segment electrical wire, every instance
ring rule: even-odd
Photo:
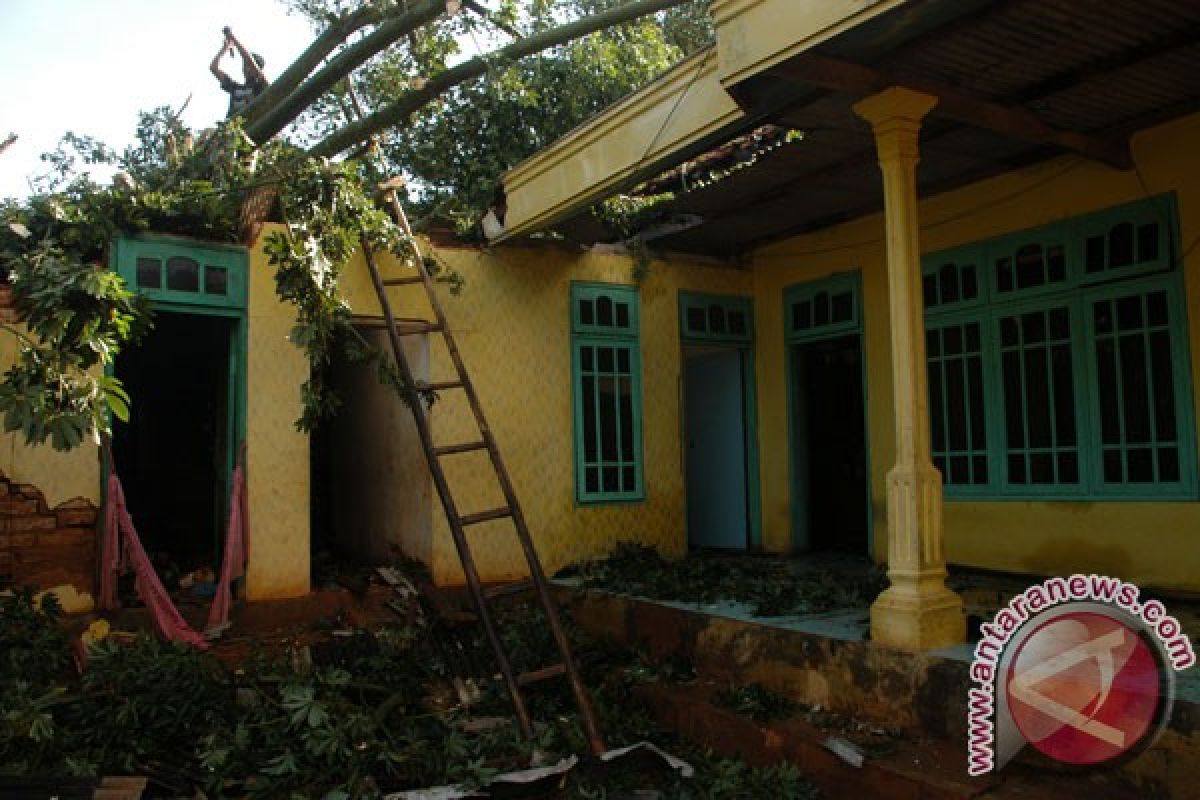
[[[698,80],[700,75],[704,70],[715,51],[715,46],[710,46],[686,85],[676,98],[666,117],[652,139],[641,157],[632,167],[632,171],[636,171],[643,166],[668,126],[684,100]]]

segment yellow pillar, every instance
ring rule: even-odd
[[[853,110],[873,127],[884,189],[896,437],[896,463],[887,476],[888,540],[888,574],[891,585],[878,598],[871,608],[871,633],[873,641],[910,650],[927,650],[964,642],[966,638],[961,598],[945,586],[946,571],[943,539],[941,475],[932,464],[920,261],[916,167],[919,158],[918,139],[922,119],[938,102],[934,97],[895,86],[858,102]]]

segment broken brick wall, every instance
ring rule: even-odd
[[[98,510],[92,502],[83,498],[74,498],[49,509],[43,493],[35,486],[12,482],[0,473],[0,589],[6,585],[33,586],[41,590],[69,583],[80,591],[94,593],[95,585]]]

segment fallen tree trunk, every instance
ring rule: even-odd
[[[362,28],[380,21],[383,15],[376,7],[368,5],[350,14],[336,19],[279,75],[247,108],[244,114],[245,120],[252,121],[260,117],[295,90],[326,57],[351,34]]]
[[[359,120],[347,124],[313,147],[309,153],[316,156],[332,156],[369,139],[386,128],[404,123],[409,116],[452,88],[485,73],[497,64],[516,60],[593,33],[672,7],[682,5],[690,0],[636,0],[630,3],[521,39],[484,56],[478,57],[452,67],[432,78],[421,88],[407,92],[392,104]]]
[[[283,77],[264,92],[247,111],[245,131],[254,142],[261,144],[280,132],[329,90],[376,54],[384,50],[406,35],[417,30],[447,11],[445,0],[420,0],[407,11],[383,22],[374,31],[341,52],[309,78],[298,85],[282,86],[275,92],[276,86],[283,83]],[[313,61],[306,52],[301,58],[307,63],[298,66],[300,59],[284,74],[303,69],[306,75],[324,56]],[[325,53],[332,52],[332,46]]]

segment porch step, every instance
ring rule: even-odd
[[[860,767],[846,762],[825,743],[842,734],[837,730],[826,730],[800,717],[763,725],[713,703],[709,694],[716,686],[675,686],[658,682],[636,688],[635,692],[661,724],[700,745],[721,753],[739,757],[754,765],[792,762],[822,790],[822,796],[833,798],[867,797],[879,800],[967,800],[972,797],[993,800],[1060,800],[1064,797],[1086,797],[1090,800],[1117,800],[1146,796],[1116,773],[1071,775],[1036,771],[1014,762],[999,773],[973,778],[966,775],[965,750],[960,743],[907,736],[881,740],[879,749],[868,748]]]

